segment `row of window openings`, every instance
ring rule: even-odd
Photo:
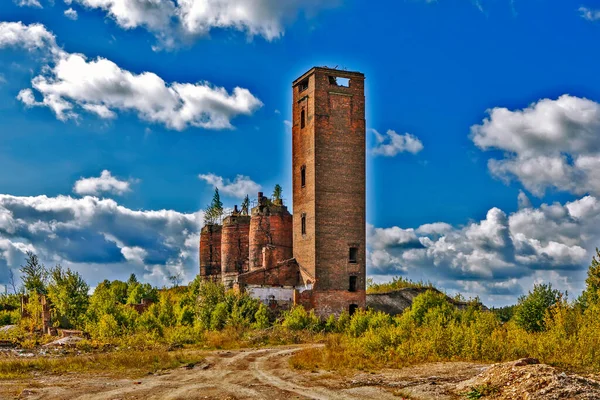
[[[350,85],[350,80],[349,78],[345,78],[333,76],[329,76],[328,79],[330,84],[336,86],[349,87]],[[302,92],[308,89],[308,82],[309,82],[308,78],[307,78],[298,85],[299,89],[299,92]]]

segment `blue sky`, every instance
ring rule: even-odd
[[[571,293],[580,291],[593,248],[600,243],[600,199],[600,174],[594,173],[600,162],[600,80],[597,75],[600,14],[591,2],[501,0],[489,1],[388,1],[384,2],[295,0],[283,5],[279,1],[203,0],[163,0],[153,3],[143,0],[14,0],[0,3],[0,285],[8,283],[10,269],[16,272],[26,250],[37,251],[47,264],[60,263],[80,271],[92,284],[105,278],[122,279],[132,271],[151,283],[164,284],[166,275],[180,273],[190,280],[197,271],[197,230],[216,184],[229,207],[239,202],[240,195],[282,184],[285,197],[291,201],[291,131],[287,125],[291,112],[291,82],[314,64],[364,72],[367,77],[369,273],[378,281],[400,274],[413,279],[429,279],[445,290],[480,296],[489,304],[508,304],[538,281],[548,281]]]

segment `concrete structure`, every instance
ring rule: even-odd
[[[294,214],[293,218],[281,200],[266,198],[259,192],[256,206],[251,211],[251,217],[233,215],[225,219],[223,226],[208,225],[202,229],[200,248],[201,275],[208,279],[220,279],[226,284],[245,290],[269,304],[301,304],[314,310],[319,316],[338,315],[344,311],[352,312],[366,306],[366,235],[365,114],[364,75],[360,73],[315,67],[293,82],[293,113],[292,146]],[[214,250],[219,245],[221,250],[221,260],[214,259]],[[214,272],[217,264],[221,267],[219,277]]]

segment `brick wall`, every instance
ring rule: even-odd
[[[249,242],[250,220],[250,216],[242,216],[232,215],[224,219],[221,238],[221,279],[226,286],[230,286],[236,278],[237,274],[248,271]]]
[[[220,280],[221,268],[221,241],[222,225],[205,225],[201,231],[199,249],[200,255],[199,259],[200,265],[200,275],[207,279],[216,280]]]
[[[294,82],[293,119],[294,256],[302,266],[316,278],[312,300],[318,314],[323,315],[331,313],[338,314],[352,303],[364,308],[365,302],[366,270],[366,233],[365,116],[364,75],[357,73],[320,68],[315,68]],[[338,86],[330,77],[350,78],[350,87]],[[350,276],[357,276],[357,292],[348,292]],[[349,262],[349,250],[352,246],[358,248],[356,264]],[[305,235],[301,234],[301,213],[306,213],[307,231]],[[306,164],[306,184],[302,188],[300,180],[300,169]],[[305,78],[308,78],[308,88],[300,91]],[[301,120],[304,108],[306,120],[304,129]]]
[[[263,247],[268,246],[274,247],[273,256],[276,256],[275,263],[283,261],[292,258],[293,254],[292,246],[293,246],[292,230],[293,224],[293,219],[286,206],[266,205],[263,207],[258,206],[252,209],[252,218],[250,224],[249,262],[250,270],[258,269],[263,267]]]

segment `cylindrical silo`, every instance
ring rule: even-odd
[[[249,253],[249,262],[250,270],[254,270],[272,265],[263,265],[263,247],[269,246],[270,255],[269,262],[273,264],[289,259],[293,258],[293,223],[292,216],[282,202],[275,203],[263,196],[259,192],[258,202],[258,206],[254,207],[251,212],[252,216],[250,224]]]
[[[199,251],[200,255],[199,259],[200,267],[200,276],[206,279],[216,281],[220,280],[221,270],[221,242],[222,226],[215,224],[208,224],[201,229]]]
[[[224,219],[221,240],[221,277],[223,282],[226,287],[231,287],[239,274],[248,271],[249,243],[250,217],[246,216],[232,214]]]

